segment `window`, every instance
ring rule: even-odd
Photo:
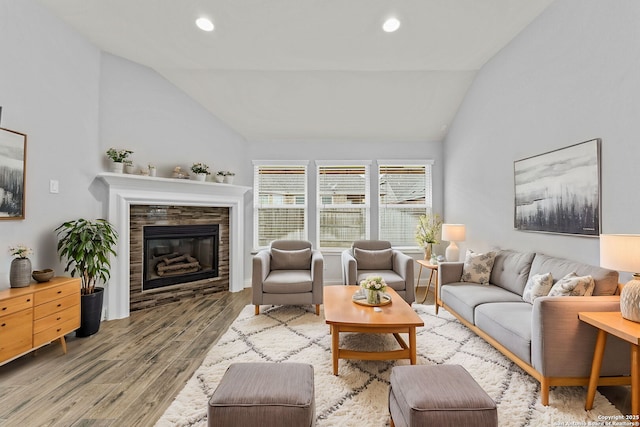
[[[369,203],[370,195],[369,173],[370,165],[359,162],[355,164],[342,164],[319,162],[317,170],[317,214],[318,239],[320,248],[342,248],[349,247],[354,240],[368,239],[369,234]]]
[[[291,165],[262,162],[254,162],[254,248],[269,246],[271,241],[281,239],[298,239],[307,240],[307,165],[300,162]]]
[[[379,202],[379,239],[389,241],[395,246],[416,246],[415,233],[419,216],[432,210],[431,164],[426,162],[420,163],[378,161]]]

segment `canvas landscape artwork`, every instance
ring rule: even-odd
[[[0,128],[0,219],[24,219],[24,193],[26,149],[26,135],[18,132]]]
[[[599,159],[600,139],[594,139],[564,148],[514,162],[515,194],[514,225],[517,230],[570,234],[588,236],[598,236],[600,232],[600,170]]]

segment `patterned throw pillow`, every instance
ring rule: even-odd
[[[461,280],[463,282],[471,282],[483,284],[488,284],[489,282],[491,273],[497,252],[475,253],[471,250],[467,250],[465,258]]]
[[[528,303],[532,304],[536,298],[548,295],[553,285],[553,278],[550,272],[545,274],[537,274],[530,277],[527,282],[523,294],[523,300]]]
[[[579,276],[574,272],[568,274],[553,285],[548,295],[551,296],[591,296],[595,287],[595,282],[592,276],[588,275],[586,276]]]

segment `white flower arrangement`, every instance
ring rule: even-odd
[[[386,291],[387,284],[381,276],[370,276],[360,282],[360,286],[365,290],[371,290],[383,292]]]
[[[18,245],[13,247],[9,247],[9,251],[11,255],[16,257],[19,258],[27,258],[28,256],[33,254],[33,250],[30,248],[24,245]]]

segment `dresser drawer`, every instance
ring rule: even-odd
[[[0,303],[0,319],[4,316],[18,312],[25,309],[31,308],[33,305],[33,294],[29,294],[23,296],[1,300]]]
[[[78,304],[65,309],[34,321],[34,326],[33,333],[37,334],[51,328],[59,326],[71,320],[76,321],[79,327],[80,319],[80,308]]]
[[[75,294],[79,295],[80,291],[79,282],[70,282],[54,287],[36,292],[35,293],[34,305],[39,305],[50,302],[50,301],[64,297]]]
[[[67,309],[73,306],[78,306],[80,303],[80,295],[78,291],[74,294],[70,295],[42,304],[38,305],[34,307],[34,319],[40,319],[50,315]]]
[[[40,332],[33,335],[33,344],[34,348],[50,342],[71,332],[79,328],[80,324],[79,316],[75,319],[71,319],[44,330]]]
[[[32,313],[32,309],[26,309],[19,312],[4,316],[0,318],[0,362],[11,358],[21,354],[31,349],[32,345],[32,334],[33,330]]]

